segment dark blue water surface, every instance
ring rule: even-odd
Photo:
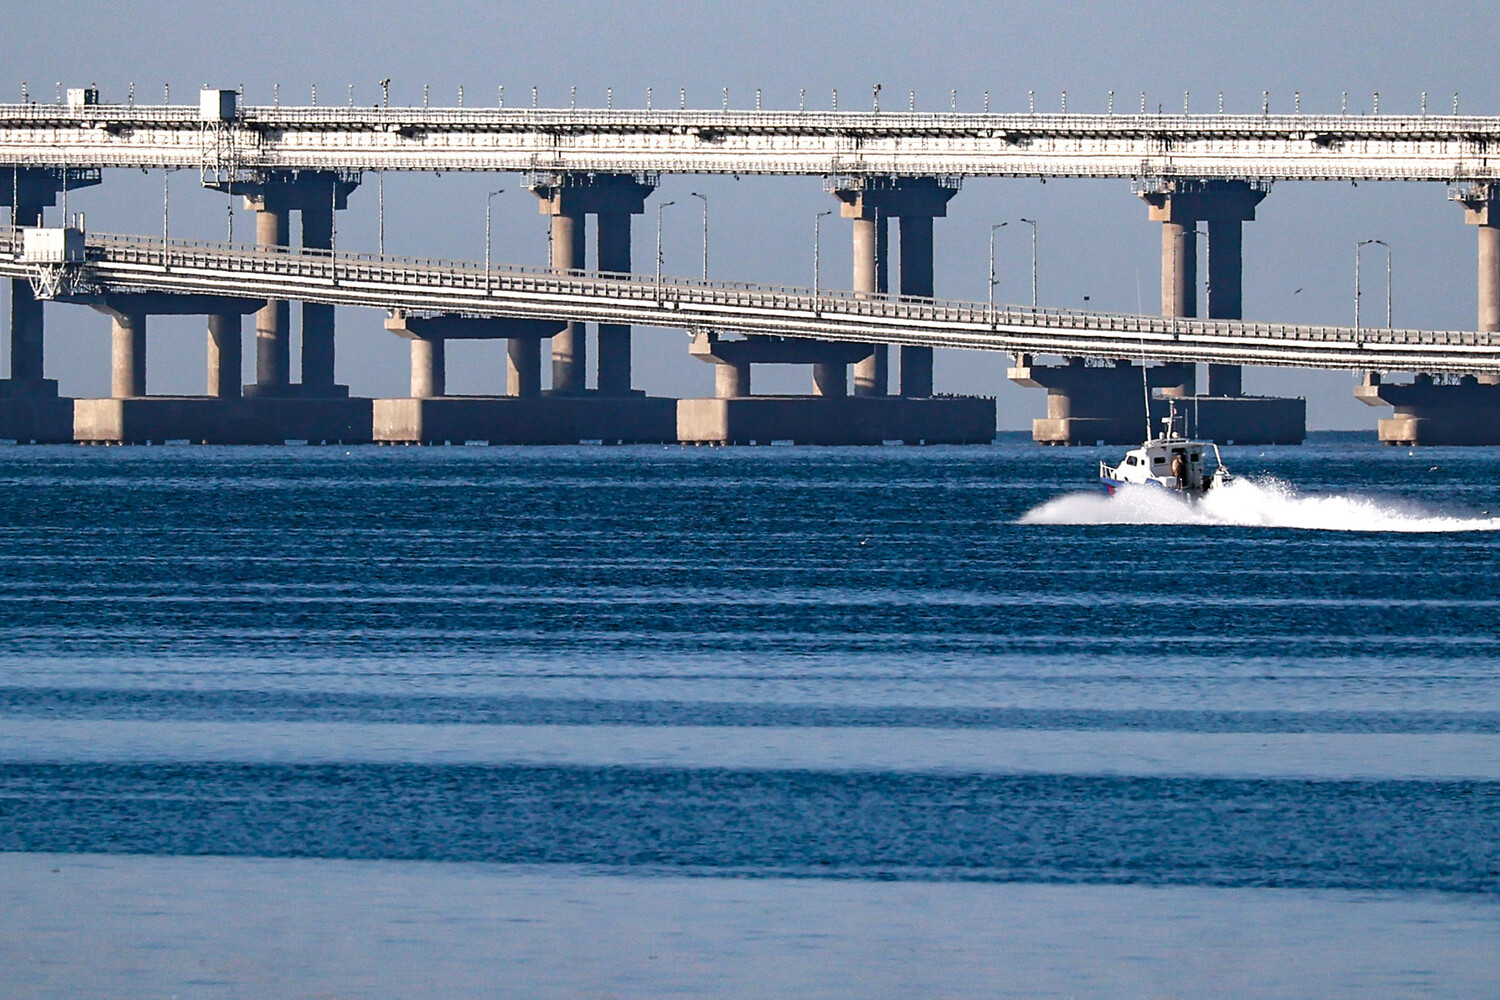
[[[1210,512],[1125,511],[1083,496],[1102,449],[1039,449],[1023,441],[967,449],[0,448],[0,852],[560,865],[569,878],[683,874],[883,880],[1437,892],[1491,900],[1500,890],[1500,521],[1500,451],[1405,450],[1330,439],[1297,449],[1226,449],[1226,460],[1257,483]]]

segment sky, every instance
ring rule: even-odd
[[[374,103],[388,77],[393,105],[456,104],[462,86],[466,104],[529,102],[533,85],[545,106],[598,106],[631,107],[686,89],[689,107],[750,106],[759,87],[764,107],[827,107],[836,88],[843,108],[865,106],[874,83],[902,106],[911,90],[920,108],[980,110],[987,90],[994,111],[1052,110],[1103,111],[1112,89],[1118,106],[1180,106],[1186,91],[1194,109],[1258,112],[1265,91],[1274,110],[1337,111],[1346,92],[1350,113],[1368,113],[1377,91],[1383,113],[1416,112],[1426,91],[1431,109],[1488,114],[1500,114],[1500,89],[1483,6],[1460,3],[1051,3],[724,3],[259,2],[252,6],[139,0],[129,3],[61,2],[5,6],[0,100],[49,99],[56,88],[97,84],[105,101],[157,100],[167,84],[176,103],[194,101],[199,86],[243,87],[249,104],[308,103],[315,85],[322,102]],[[1303,323],[1352,323],[1355,244],[1371,237],[1391,244],[1395,326],[1472,329],[1476,321],[1476,236],[1440,184],[1278,183],[1245,230],[1245,317]],[[987,295],[989,226],[1023,217],[1037,220],[1041,304],[1153,313],[1160,309],[1160,231],[1125,181],[971,179],[936,225],[936,295],[981,301]],[[667,177],[634,228],[636,267],[650,269],[657,200],[676,200],[663,214],[665,271],[696,276],[702,262],[701,192],[709,200],[711,276],[728,280],[811,283],[814,214],[833,206],[819,178]],[[389,175],[385,181],[387,251],[482,260],[485,194],[495,189],[493,255],[498,263],[543,264],[546,256],[545,219],[517,175]],[[81,306],[48,306],[47,370],[68,396],[108,395],[109,321]],[[337,377],[362,396],[407,394],[408,345],[385,331],[376,311],[340,309]],[[1251,368],[1247,392],[1306,396],[1312,429],[1369,429],[1386,412],[1356,402],[1351,373]],[[163,175],[114,170],[99,187],[69,195],[93,231],[158,233],[162,227]],[[939,351],[937,390],[997,396],[1000,427],[1022,430],[1045,411],[1045,394],[1009,384],[1003,353]],[[148,392],[203,393],[206,340],[200,320],[166,317],[151,321]],[[689,357],[681,331],[638,330],[635,385],[658,395],[712,395],[712,368]],[[168,179],[173,236],[219,240],[227,230],[227,204],[183,170]],[[504,392],[503,346],[483,343],[450,345],[449,392]],[[1030,231],[1015,224],[998,231],[996,300],[1025,303],[1030,297]],[[378,238],[376,183],[370,178],[337,221],[340,248],[374,251]],[[823,222],[823,283],[849,282],[850,241],[836,214]],[[1384,316],[1384,263],[1367,252],[1363,321]],[[755,391],[809,391],[807,368],[758,370]],[[252,217],[240,211],[235,236],[253,233]]]

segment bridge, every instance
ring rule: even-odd
[[[1500,117],[1463,115],[1192,114],[1139,112],[1115,114],[989,114],[956,112],[761,110],[324,107],[239,106],[232,92],[214,91],[200,106],[99,104],[84,91],[71,104],[0,104],[0,162],[52,167],[197,169],[220,180],[277,170],[340,171],[475,171],[630,174],[707,173],[823,176],[1167,178],[1199,179],[1478,182],[1500,182]]]
[[[246,312],[256,312],[256,382],[245,391],[261,398],[342,400],[348,391],[334,383],[334,306],[363,305],[387,310],[413,349],[413,399],[442,398],[442,342],[462,336],[507,340],[512,394],[631,404],[630,326],[644,324],[694,330],[690,354],[719,365],[716,440],[785,436],[813,440],[818,422],[866,427],[863,438],[944,439],[937,414],[961,409],[933,395],[932,350],[956,346],[1014,353],[1013,381],[1048,389],[1048,416],[1035,422],[1035,438],[1054,443],[1128,439],[1139,425],[1140,381],[1121,362],[1154,360],[1154,386],[1192,402],[1203,434],[1244,441],[1301,440],[1304,402],[1245,395],[1240,365],[1305,365],[1366,371],[1359,398],[1398,409],[1380,430],[1389,442],[1500,443],[1500,372],[1489,344],[1500,323],[1500,163],[1494,154],[1500,118],[1454,114],[1382,115],[1162,113],[1144,105],[1106,114],[917,112],[913,110],[762,110],[669,108],[617,109],[506,107],[502,89],[491,107],[246,106],[237,91],[202,90],[197,105],[104,104],[95,90],[79,87],[55,104],[0,105],[0,197],[18,227],[34,226],[74,188],[101,183],[106,169],[198,170],[203,186],[243,198],[257,214],[256,247],[93,237],[82,265],[64,270],[116,319],[116,371],[144,369],[121,330],[157,312],[205,311],[226,359],[220,390],[239,363],[229,335]],[[1241,231],[1275,183],[1300,180],[1444,182],[1478,232],[1478,332],[1360,330],[1242,322]],[[933,227],[967,178],[1126,178],[1162,231],[1162,318],[940,301],[933,296]],[[630,225],[665,174],[820,176],[853,231],[854,275],[848,292],[631,276]],[[551,267],[533,270],[333,252],[336,215],[367,174],[391,170],[520,172],[551,221]],[[11,378],[0,387],[0,400],[57,395],[43,375],[41,306],[7,230],[13,288]],[[733,413],[769,412],[772,404],[749,393],[751,363],[810,363],[820,409],[732,434]],[[290,384],[291,301],[302,302],[302,383]],[[1206,319],[1198,319],[1198,236],[1209,242]],[[586,271],[585,220],[597,217],[596,266]],[[551,342],[551,389],[541,391],[539,340]],[[118,379],[115,397],[144,395],[143,374]],[[292,213],[301,214],[301,251],[288,247]],[[611,440],[614,416],[580,437]],[[1381,372],[1415,372],[1412,384],[1382,381]],[[590,351],[597,350],[596,388],[586,386]],[[977,402],[966,418],[976,439],[982,424]],[[1065,366],[1033,364],[1039,355],[1069,358]],[[1207,362],[1207,386],[1199,393],[1195,364]],[[855,415],[832,419],[835,404]]]
[[[1067,310],[748,283],[574,271],[347,252],[313,251],[119,235],[89,235],[82,262],[54,265],[26,261],[18,229],[0,226],[0,276],[30,281],[39,297],[85,301],[112,296],[123,312],[151,313],[151,307],[129,308],[130,295],[151,293],[304,302],[383,309],[392,314],[446,315],[643,325],[706,333],[808,338],[827,341],[1000,351],[1014,355],[1056,355],[1104,360],[1145,358],[1159,361],[1466,374],[1500,373],[1500,338],[1479,332],[1317,326]]]

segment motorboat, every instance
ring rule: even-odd
[[[1112,466],[1102,461],[1099,465],[1100,485],[1112,496],[1123,487],[1137,487],[1162,490],[1189,498],[1197,498],[1230,482],[1233,478],[1221,457],[1216,443],[1190,440],[1177,430],[1177,415],[1174,406],[1163,420],[1163,430],[1160,435],[1148,438],[1140,447],[1129,451],[1117,465]],[[1211,449],[1213,459],[1212,467],[1206,467],[1205,460]]]

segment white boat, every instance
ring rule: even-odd
[[[1124,486],[1163,490],[1189,498],[1196,498],[1231,481],[1232,476],[1222,460],[1216,443],[1190,440],[1176,430],[1177,416],[1174,407],[1163,420],[1163,434],[1144,441],[1141,447],[1129,451],[1119,464],[1111,466],[1101,460],[1099,467],[1100,485],[1112,496]],[[1206,467],[1205,459],[1211,449],[1213,457],[1212,468]]]

